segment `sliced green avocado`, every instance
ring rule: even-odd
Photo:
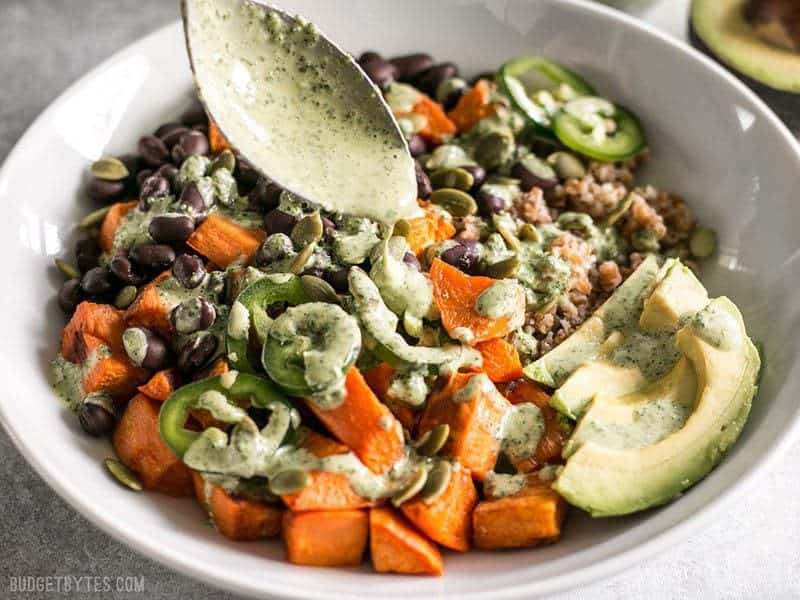
[[[747,335],[741,314],[731,301],[723,297],[712,301],[679,330],[676,336],[677,347],[684,356],[664,379],[633,395],[605,406],[592,406],[577,428],[578,438],[568,447],[572,453],[554,483],[554,488],[571,503],[596,516],[622,515],[666,503],[709,473],[737,439],[748,416],[760,367],[759,353]],[[650,439],[641,439],[646,423],[654,419],[658,426],[646,425]],[[694,407],[683,424],[681,412],[690,406]],[[693,401],[688,395],[693,383],[696,391]]]
[[[800,93],[800,54],[771,44],[760,37],[751,24],[747,22],[744,11],[746,0],[693,0],[691,11],[691,22],[693,31],[717,58],[742,74],[775,89],[793,93]]]
[[[651,254],[596,312],[562,343],[539,359],[526,367],[524,371],[527,377],[550,387],[560,387],[571,374],[582,365],[595,358],[609,333],[639,319],[642,307],[642,300],[651,292],[659,272],[658,260]]]
[[[650,296],[645,299],[641,316],[639,322],[640,329],[649,333],[655,333],[676,330],[684,316],[695,313],[707,305],[709,301],[708,293],[704,287],[689,268],[678,261],[673,259],[665,263],[660,280]]]

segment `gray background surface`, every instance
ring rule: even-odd
[[[71,509],[37,476],[15,449],[4,432],[0,431],[0,598],[146,598],[156,600],[171,598],[209,599],[234,597],[177,574],[135,553],[104,534]],[[560,596],[559,600],[618,598],[743,598],[782,599],[800,598],[800,451],[796,445],[783,461],[757,482],[723,519],[669,551],[609,580]],[[0,163],[40,111],[67,86],[112,52],[177,17],[177,0],[0,0]],[[144,576],[144,593],[11,593],[11,576]],[[686,0],[663,0],[647,17],[680,34]]]

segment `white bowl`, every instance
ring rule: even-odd
[[[685,195],[702,220],[720,231],[721,251],[705,273],[712,293],[729,295],[742,308],[752,335],[766,344],[766,362],[761,391],[742,437],[717,470],[671,505],[630,518],[592,521],[574,510],[562,541],[552,546],[516,552],[447,554],[445,577],[432,579],[376,575],[364,569],[309,569],[286,564],[279,543],[231,544],[207,526],[194,500],[130,493],[112,482],[100,464],[111,449],[81,434],[74,416],[61,407],[47,384],[48,363],[55,355],[63,318],[53,301],[59,281],[51,258],[69,249],[76,219],[88,210],[83,191],[88,164],[103,154],[129,152],[139,136],[179,113],[190,97],[191,80],[178,25],[169,26],[122,51],[75,84],[37,120],[10,155],[0,175],[0,201],[7,211],[0,224],[0,245],[7,274],[2,278],[4,393],[0,395],[2,421],[21,452],[55,490],[95,524],[150,557],[225,589],[257,596],[319,598],[404,597],[511,598],[553,592],[613,573],[695,531],[786,447],[800,420],[800,371],[797,360],[800,307],[793,297],[800,281],[800,148],[769,110],[734,77],[689,48],[612,10],[578,0],[475,2],[464,0],[340,0],[286,0],[280,5],[310,17],[343,46],[358,52],[372,47],[388,54],[424,50],[443,60],[451,58],[471,73],[494,68],[512,56],[539,51],[575,68],[608,95],[635,110],[646,126],[653,152],[650,180]]]

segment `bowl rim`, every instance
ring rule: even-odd
[[[564,591],[602,580],[669,548],[710,523],[731,503],[733,497],[746,491],[777,461],[800,436],[800,412],[795,412],[791,422],[776,437],[772,446],[739,479],[727,486],[713,499],[684,520],[655,534],[650,540],[586,567],[537,581],[513,584],[507,588],[493,591],[492,597],[498,599],[529,597]],[[84,501],[78,487],[40,458],[32,441],[16,429],[0,402],[0,422],[17,450],[51,488],[75,510],[104,532],[145,556],[183,574],[218,588],[252,597],[312,600],[330,598],[329,594],[286,586],[275,580],[270,581],[269,588],[255,588],[240,582],[223,570],[209,570],[207,565],[196,565],[177,552],[138,532],[135,526],[113,521]],[[703,66],[747,98],[800,160],[800,143],[768,105],[742,81],[720,64],[682,40],[622,11],[587,0],[558,0],[563,4],[605,19],[614,20],[667,44]],[[128,44],[87,72],[61,92],[35,119],[16,142],[0,167],[0,189],[13,170],[17,159],[37,130],[42,128],[59,105],[92,78],[119,59],[179,26],[181,20],[175,20]],[[459,593],[460,598],[486,598],[483,592]],[[361,598],[356,594],[338,596]]]

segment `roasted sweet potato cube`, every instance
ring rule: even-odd
[[[175,369],[165,369],[155,373],[146,383],[138,387],[138,391],[150,398],[159,402],[164,402],[181,384],[181,377],[179,372]]]
[[[104,252],[110,252],[113,247],[114,238],[121,222],[125,215],[136,207],[138,203],[137,201],[124,202],[116,203],[111,206],[102,223],[99,236],[99,245]]]
[[[460,467],[453,470],[448,487],[429,503],[418,498],[404,503],[400,507],[404,515],[422,532],[434,541],[448,548],[463,552],[469,550],[472,533],[472,511],[478,500],[477,492],[470,473],[467,469]]]
[[[148,378],[148,372],[144,369],[134,366],[125,354],[113,354],[102,358],[86,373],[83,382],[83,391],[87,394],[94,392],[104,391],[117,398],[127,399],[136,392],[137,386]]]
[[[248,229],[231,220],[216,214],[211,214],[205,219],[188,240],[187,245],[208,259],[217,266],[224,268],[238,260],[248,261],[255,253],[266,235],[264,231],[257,229]]]
[[[566,501],[552,489],[550,483],[543,481],[535,474],[530,474],[525,488],[510,496],[482,501],[477,506],[472,515],[475,547],[486,549],[516,548],[534,546],[540,543],[556,541],[561,534],[562,526],[566,511]]]
[[[160,436],[159,427],[159,416],[160,404],[141,394],[137,394],[129,403],[113,434],[113,443],[115,451],[122,462],[139,476],[145,489],[157,491],[174,496],[184,496],[191,495],[193,491],[192,475],[188,467],[175,456]]]
[[[379,572],[388,572],[404,574],[416,574],[439,575],[443,574],[443,559],[438,547],[411,525],[403,515],[393,509],[385,507],[378,507],[370,509],[370,542],[371,556],[374,569]]]
[[[100,304],[84,301],[79,304],[63,331],[62,337],[61,352],[65,359],[76,363],[84,361],[92,351],[100,345],[108,346],[113,353],[122,351],[122,335],[126,327],[122,311],[110,305]]]
[[[283,515],[282,536],[287,550],[287,560],[293,564],[311,566],[356,566],[360,564],[367,542],[369,522],[367,511],[362,510],[343,510],[339,511],[318,511],[300,512],[288,511]]]
[[[172,308],[164,299],[158,288],[159,283],[171,276],[171,272],[166,271],[144,286],[140,291],[136,299],[128,308],[125,313],[125,320],[129,326],[141,326],[153,329],[163,334],[170,334],[172,330],[169,315]]]
[[[364,373],[364,377],[370,387],[380,400],[384,403],[403,426],[407,430],[412,431],[416,424],[418,414],[409,404],[386,397],[395,370],[388,363],[382,362]]]
[[[450,435],[446,444],[442,451],[444,455],[457,459],[463,466],[472,471],[475,476],[481,479],[492,469],[496,463],[500,447],[497,434],[510,404],[497,390],[492,383],[484,374],[464,373],[455,373],[445,387],[431,395],[419,424],[419,436],[439,425],[446,423],[450,428]]]

